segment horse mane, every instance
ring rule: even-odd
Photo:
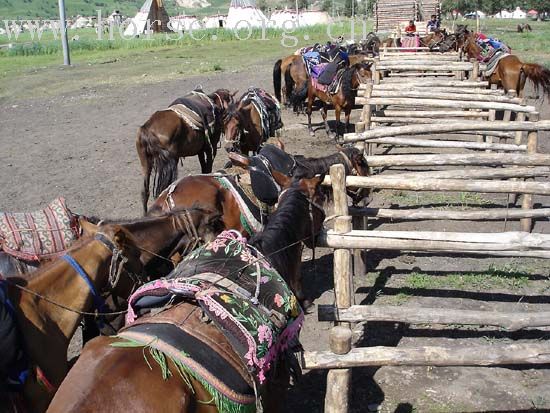
[[[224,123],[228,121],[233,118],[238,118],[240,117],[239,106],[237,103],[233,102],[231,103],[230,103],[224,115],[223,120]]]
[[[291,187],[286,192],[274,214],[270,217],[269,221],[262,232],[256,234],[249,240],[249,244],[253,246],[263,253],[272,265],[287,282],[289,281],[288,266],[293,260],[292,253],[296,251],[292,246],[297,244],[304,238],[310,235],[305,233],[307,228],[308,219],[303,219],[309,215],[309,202],[306,196],[297,188]]]
[[[354,147],[346,147],[342,151],[320,158],[307,158],[298,155],[294,157],[298,166],[293,176],[297,179],[306,178],[311,178],[318,174],[328,173],[330,167],[335,164],[342,163],[344,164],[347,174],[351,173],[347,164],[342,157],[341,152],[345,154],[350,160],[356,155],[361,154],[360,150]]]

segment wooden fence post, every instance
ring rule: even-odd
[[[528,133],[527,142],[527,154],[536,154],[538,145],[538,131],[532,131]],[[529,194],[524,194],[522,201],[522,209],[533,209],[533,195]],[[532,218],[525,218],[521,220],[521,230],[527,232],[531,232],[532,228]],[[529,116],[529,120],[535,122],[539,120],[539,113],[534,113]]]
[[[337,308],[349,308],[353,303],[353,283],[351,271],[351,252],[347,249],[334,249],[334,279],[335,303]],[[327,390],[325,398],[325,413],[338,413],[347,412],[349,404],[349,395],[351,376],[351,369],[329,370],[327,377]],[[334,199],[334,212],[337,216],[334,226],[334,230],[339,233],[351,232],[352,226],[351,218],[348,214],[348,209],[345,178],[346,179],[344,166],[339,164],[330,167],[331,184],[333,189]],[[349,323],[340,323],[340,325],[333,328],[330,334],[331,351],[337,354],[347,354],[351,349],[352,333]]]

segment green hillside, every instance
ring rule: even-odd
[[[0,19],[43,18],[55,18],[58,14],[58,2],[55,0],[0,0]],[[120,10],[122,14],[129,16],[133,16],[145,0],[65,0],[67,16],[85,15],[86,16],[96,15],[98,8],[102,10],[103,15],[108,15],[115,10]],[[177,6],[175,0],[165,0],[165,5],[170,15],[183,14],[197,14],[204,15],[217,13],[218,9],[222,13],[227,13],[230,1],[226,0],[209,0],[211,6],[205,8],[195,9],[184,9]]]
[[[57,0],[0,0],[0,20],[9,18],[10,19],[41,18],[46,19],[58,17],[58,4]],[[79,15],[88,16],[97,15],[97,10],[101,8],[103,16],[109,15],[115,10],[119,10],[123,15],[130,16],[134,16],[137,11],[145,0],[65,0],[66,8],[66,12],[68,17]],[[164,0],[165,7],[170,15],[186,14],[191,15],[201,15],[201,16],[219,13],[226,14],[229,8],[230,0],[207,0],[212,5],[202,8],[184,8],[177,6],[176,0]],[[268,7],[275,8],[294,5],[294,0],[257,0],[257,4],[261,7]]]

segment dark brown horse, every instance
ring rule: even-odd
[[[161,214],[174,208],[183,208],[190,207],[196,204],[204,205],[211,209],[219,212],[224,225],[224,229],[235,229],[247,236],[253,235],[247,223],[247,215],[241,209],[240,203],[233,192],[222,185],[218,178],[210,176],[187,176],[177,181],[169,190],[165,190],[153,203],[148,213],[152,215]],[[290,163],[295,164],[289,174],[296,178],[310,178],[318,174],[327,174],[331,165],[341,163],[345,165],[347,175],[368,176],[368,167],[365,160],[360,151],[354,148],[346,148],[334,154],[319,158],[306,158],[302,157],[290,158]],[[239,163],[246,168],[249,162],[246,158],[240,156]],[[362,194],[350,192],[355,202],[362,198]],[[251,182],[247,171],[242,170],[242,179]],[[274,177],[281,181],[280,176],[274,172]],[[281,170],[277,171],[272,164],[272,169],[276,172],[282,172]]]
[[[102,224],[98,226],[95,237],[87,237],[80,240],[67,252],[73,260],[58,259],[40,268],[28,278],[10,278],[6,281],[8,296],[16,311],[17,326],[21,334],[22,344],[30,365],[30,374],[23,387],[22,398],[29,412],[43,412],[68,371],[67,350],[70,341],[83,316],[82,312],[106,311],[99,307],[102,293],[108,293],[125,300],[136,287],[145,281],[144,268],[154,259],[168,256],[177,247],[184,248],[197,245],[199,241],[212,239],[220,230],[219,215],[203,209],[195,209],[188,211],[177,211],[158,217],[147,218],[121,224]],[[154,270],[150,275],[161,276],[161,272]]]
[[[137,133],[136,146],[144,177],[142,196],[143,209],[146,213],[150,189],[150,177],[154,172],[153,196],[157,197],[167,186],[177,178],[178,159],[198,155],[202,173],[210,173],[217,150],[217,146],[222,132],[222,122],[223,116],[229,104],[233,102],[233,96],[227,89],[221,89],[209,95],[196,91],[173,102],[168,109],[155,112],[144,125],[139,128]]]
[[[515,55],[510,54],[499,60],[495,70],[487,79],[490,85],[494,84],[506,91],[513,90],[522,97],[527,78],[532,81],[534,86],[537,91],[542,88],[544,94],[550,97],[550,69],[535,63],[524,63]],[[463,42],[463,49],[470,59],[477,59],[480,55],[481,49],[476,40],[476,34],[463,27],[460,36]]]
[[[49,408],[49,413],[80,413],[97,411],[99,405],[103,411],[125,411],[140,412],[161,411],[167,413],[178,412],[213,413],[219,411],[214,395],[190,373],[182,373],[169,357],[166,366],[172,373],[170,378],[165,379],[158,364],[144,361],[144,347],[120,347],[115,344],[120,339],[107,337],[99,337],[86,345],[81,356],[61,386]],[[319,203],[317,189],[322,177],[311,180],[301,180],[281,196],[280,207],[263,232],[250,240],[250,244],[264,254],[273,266],[285,280],[291,280],[296,270],[295,263],[301,260],[301,240],[320,230],[324,214],[316,207],[310,213],[310,203]],[[196,346],[206,346],[218,348],[210,357],[222,357],[228,367],[210,371],[214,376],[232,371],[240,375],[248,369],[232,349],[228,340],[213,323],[206,324],[201,317],[201,311],[195,302],[186,301],[145,320],[141,323],[166,323],[167,318],[187,329],[199,332],[202,339]],[[262,396],[263,412],[270,413],[280,411],[284,401],[284,394],[289,382],[290,375],[285,357],[280,356],[275,359],[266,380],[258,390]],[[182,350],[185,354],[186,347],[179,341]],[[253,386],[248,378],[249,388]]]
[[[281,113],[279,105],[277,101],[263,89],[252,88],[240,97],[237,103],[231,104],[227,110],[224,119],[224,125],[225,149],[229,152],[238,152],[246,155],[250,152],[256,154],[259,150],[262,144],[271,137],[274,137],[283,125],[281,119]]]
[[[350,117],[351,112],[355,105],[355,99],[360,84],[370,81],[371,77],[370,64],[366,63],[358,63],[342,71],[338,89],[336,93],[332,93],[327,90],[321,90],[315,86],[311,78],[307,84],[307,108],[306,112],[308,116],[308,129],[311,136],[315,136],[311,123],[311,117],[315,100],[318,99],[322,101],[322,107],[321,112],[327,134],[330,138],[331,134],[327,119],[327,112],[329,103],[334,107],[336,120],[336,129],[335,140],[340,136],[340,117],[343,109],[345,116],[345,126],[346,132],[349,132]]]
[[[303,56],[299,55],[291,55],[279,60],[275,63],[273,73],[273,79],[275,95],[281,104],[290,107],[292,94],[297,90],[305,90],[309,76]],[[367,59],[367,55],[359,54],[349,56],[350,65],[363,62]],[[282,79],[283,75],[285,83],[284,88],[282,85]]]

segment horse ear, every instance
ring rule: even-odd
[[[309,179],[305,178],[304,178],[299,181],[300,188],[304,191],[307,192],[309,198],[312,199],[317,191],[317,190],[319,186],[323,181],[325,177],[325,174],[322,174]]]
[[[81,215],[78,219],[78,221],[79,225],[82,231],[82,235],[85,236],[95,236],[98,230],[98,226],[90,222],[82,216]]]
[[[231,161],[235,166],[239,166],[245,169],[248,169],[250,162],[249,158],[241,154],[239,154],[235,152],[231,152],[227,155]]]
[[[279,185],[284,189],[285,189],[291,186],[292,182],[292,178],[289,177],[275,170],[272,170],[271,172],[274,179],[277,184]]]

